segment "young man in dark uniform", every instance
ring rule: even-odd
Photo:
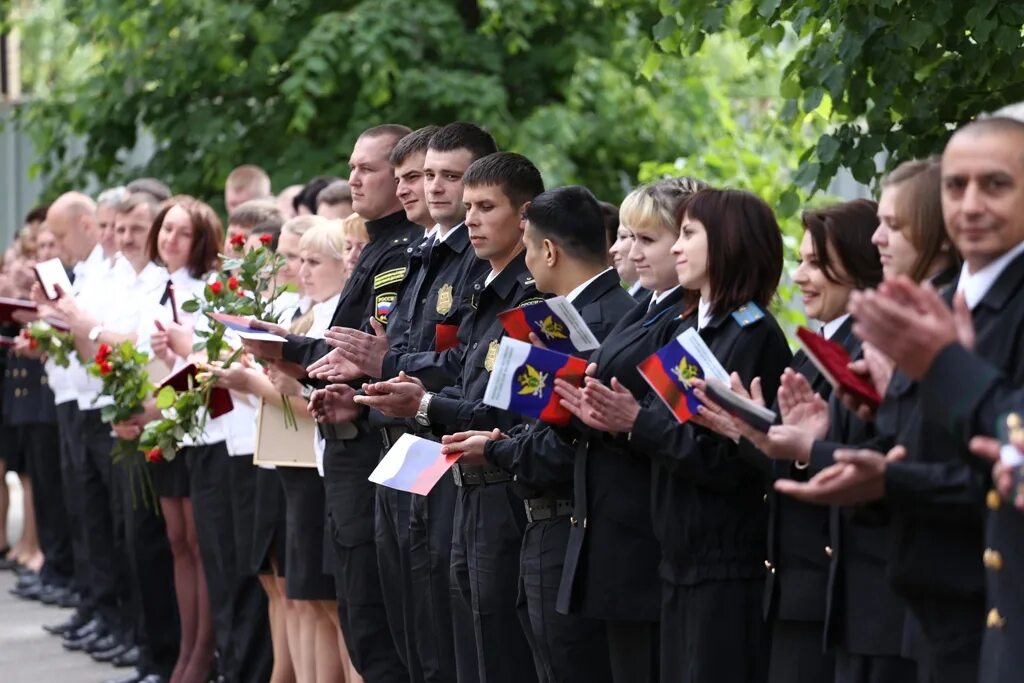
[[[370,377],[389,378],[403,372],[420,380],[429,391],[438,391],[456,382],[461,369],[462,349],[451,345],[460,320],[458,304],[467,285],[485,274],[488,262],[478,259],[470,247],[462,195],[462,176],[471,163],[497,150],[491,135],[472,123],[456,122],[434,130],[418,141],[420,130],[404,139],[391,154],[401,195],[403,179],[417,163],[422,175],[422,192],[433,226],[421,244],[410,248],[409,273],[399,293],[399,303],[384,338],[350,330],[328,334],[328,343],[338,347],[349,361]],[[392,629],[400,649],[408,650],[412,680],[449,681],[456,679],[456,670],[476,672],[476,660],[468,611],[462,610],[453,627],[451,591],[448,579],[455,494],[455,484],[446,477],[425,497],[380,486],[377,491],[377,534],[378,552]],[[377,410],[370,413],[384,429],[386,447],[411,428],[405,420],[383,417]],[[406,578],[399,582],[398,569]]]
[[[472,432],[457,434],[447,440],[447,452],[463,452],[462,463],[490,463],[514,475],[513,492],[523,500],[528,521],[520,556],[521,577],[533,638],[532,646],[539,679],[546,682],[574,681],[593,683],[612,680],[603,624],[575,615],[558,614],[555,609],[572,514],[573,445],[558,426],[539,423],[525,426],[512,438],[493,439],[491,434]],[[527,224],[523,241],[526,248],[526,262],[540,292],[566,297],[579,310],[581,317],[599,341],[624,317],[637,306],[635,301],[621,285],[618,273],[607,265],[607,253],[599,204],[587,188],[572,186],[547,191],[535,198],[526,212]]]
[[[446,432],[498,427],[506,432],[523,419],[481,403],[503,332],[497,313],[541,298],[526,267],[522,244],[523,210],[544,187],[539,173],[530,161],[518,154],[496,153],[474,162],[464,176],[464,201],[467,207],[466,221],[470,242],[478,258],[488,259],[492,271],[469,287],[458,338],[465,351],[463,369],[457,383],[436,393],[427,392],[421,384],[407,376],[366,386],[366,396],[355,399],[390,416],[412,418],[425,427],[441,426]],[[455,511],[451,568],[453,585],[473,613],[479,676],[482,682],[536,680],[532,657],[516,606],[519,548],[526,519],[521,508],[514,504],[509,487],[512,475],[492,466],[456,465],[451,472],[459,489]]]
[[[378,463],[382,446],[380,431],[370,426],[363,412],[353,415],[349,424],[322,427],[326,441],[324,463],[328,524],[341,627],[354,664],[367,683],[408,679],[408,672],[399,657],[388,624],[381,587],[374,537],[374,485],[366,479]],[[331,326],[371,330],[370,317],[383,327],[397,301],[397,290],[406,275],[407,247],[423,237],[423,228],[409,221],[395,193],[395,181],[389,157],[397,142],[411,131],[404,126],[384,125],[366,130],[357,140],[350,159],[350,181],[354,210],[366,219],[370,242],[364,249],[340,297]],[[332,352],[325,341],[287,334],[287,341],[277,353],[286,361],[306,368]],[[272,357],[275,353],[271,345],[247,344],[257,356]],[[354,389],[345,396],[350,404]]]

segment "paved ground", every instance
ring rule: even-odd
[[[13,572],[0,572],[0,680],[4,683],[94,683],[127,676],[131,671],[98,664],[85,655],[64,651],[59,638],[49,635],[42,630],[42,625],[64,621],[72,611],[14,598],[8,592],[17,580]],[[12,480],[9,524],[10,538],[12,542],[20,536],[20,517],[21,505],[20,490]]]

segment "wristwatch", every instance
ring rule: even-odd
[[[434,394],[426,391],[421,399],[415,418],[417,423],[425,427],[430,426],[430,420],[428,415],[429,406]]]
[[[90,329],[87,336],[90,342],[96,342],[99,338],[103,331],[103,327],[101,325],[97,325]]]
[[[314,390],[313,386],[306,385],[302,385],[301,395],[304,400],[308,402],[309,401]]]

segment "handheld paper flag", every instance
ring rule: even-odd
[[[439,353],[443,352],[449,349],[457,347],[459,343],[457,334],[458,332],[458,325],[439,323],[435,325],[435,351]]]
[[[285,338],[258,328],[252,327],[248,318],[241,316],[218,313],[211,313],[209,317],[222,323],[228,328],[236,332],[240,338],[256,341],[285,342]]]
[[[485,404],[558,425],[568,424],[571,415],[560,403],[559,398],[554,391],[554,380],[558,377],[576,385],[581,383],[588,363],[583,359],[534,346],[505,336],[501,342],[493,370],[490,376],[483,401]]]
[[[696,413],[700,403],[693,392],[692,381],[696,379],[716,379],[728,385],[729,376],[694,328],[690,328],[638,365],[638,370],[651,387],[681,423],[685,423]]]
[[[461,456],[461,454],[446,456],[441,453],[442,444],[409,434],[403,434],[394,444],[367,479],[372,482],[395,489],[422,495],[427,495],[437,482]]]
[[[576,309],[565,297],[554,297],[549,299],[499,313],[499,318],[509,336],[520,341],[528,342],[530,332],[536,334],[546,347],[554,351],[567,354],[589,351],[599,347],[599,342],[589,329]]]

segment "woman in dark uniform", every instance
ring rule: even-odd
[[[579,431],[574,480],[574,510],[557,609],[605,622],[613,677],[616,682],[658,681],[659,612],[660,594],[657,568],[661,553],[650,517],[651,463],[621,434],[609,434],[576,422]],[[610,332],[592,360],[590,371],[598,381],[607,382],[614,378],[631,396],[644,397],[649,388],[635,367],[675,336],[679,316],[686,305],[669,248],[678,237],[678,211],[688,196],[704,185],[691,179],[679,179],[639,188],[626,197],[620,209],[623,224],[630,230],[632,243],[629,254],[643,287],[652,292]],[[556,387],[565,405],[578,416],[582,392],[557,379]]]
[[[680,424],[655,393],[648,391],[641,402],[613,381],[608,385],[588,379],[578,411],[591,426],[627,440],[633,453],[653,461],[652,511],[655,532],[661,546],[661,682],[760,682],[767,676],[768,635],[761,614],[764,570],[765,517],[764,480],[761,468],[743,458],[737,443],[704,427],[699,419]],[[697,306],[684,312],[675,333],[695,329],[724,367],[746,382],[757,376],[766,377],[765,394],[773,399],[779,376],[792,358],[784,333],[766,310],[776,290],[782,270],[782,238],[771,209],[757,196],[736,190],[703,190],[689,199],[682,216],[679,239],[672,248],[680,285],[701,295]]]

